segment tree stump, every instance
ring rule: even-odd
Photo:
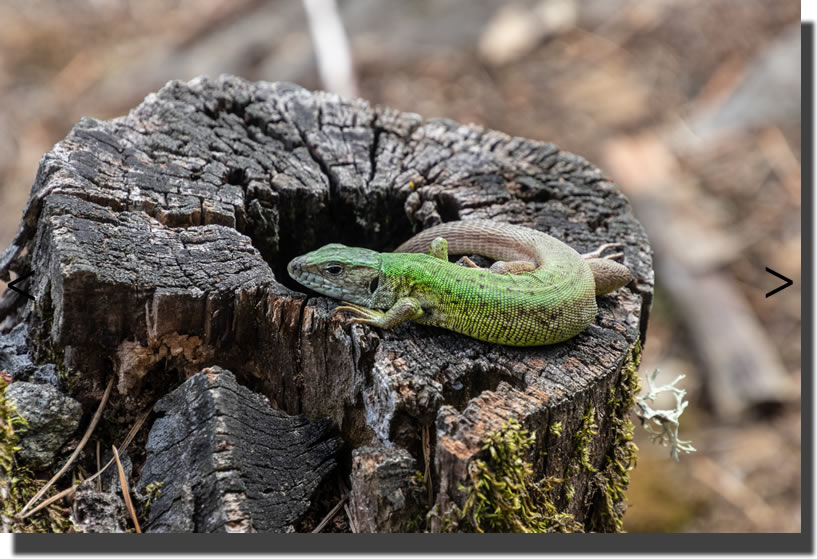
[[[17,237],[0,258],[1,275],[33,273],[23,285],[34,301],[7,289],[0,304],[3,330],[25,323],[33,363],[56,363],[64,388],[90,411],[96,406],[110,374],[118,379],[105,418],[125,423],[202,368],[218,365],[233,372],[240,383],[266,396],[275,409],[335,422],[345,442],[345,472],[355,524],[367,530],[493,530],[529,528],[619,530],[629,467],[634,457],[628,413],[637,384],[636,371],[653,292],[651,254],[644,231],[631,214],[628,201],[600,171],[580,157],[560,151],[556,146],[445,120],[422,120],[419,116],[282,83],[251,83],[232,76],[170,83],[125,116],[107,122],[85,118],[43,158]],[[333,241],[387,252],[419,230],[444,221],[476,218],[513,222],[545,231],[584,253],[606,242],[619,242],[635,279],[628,287],[599,298],[598,318],[586,331],[564,343],[536,348],[513,348],[488,344],[440,329],[408,323],[388,331],[346,323],[333,311],[339,302],[305,293],[285,272],[289,259]],[[484,518],[475,507],[474,480],[489,478],[518,457],[531,468],[518,472],[547,522],[508,509],[501,518]],[[500,489],[487,482],[478,489],[494,499]]]

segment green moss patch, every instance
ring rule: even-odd
[[[6,390],[8,383],[0,378],[0,501],[2,508],[0,514],[0,521],[3,531],[21,533],[59,533],[67,531],[70,526],[70,511],[66,508],[53,504],[24,519],[15,517],[25,505],[44,485],[45,481],[35,479],[33,474],[28,468],[17,465],[14,454],[19,448],[19,435],[26,427],[25,419],[18,414],[13,403],[6,399]],[[43,501],[57,492],[53,487],[43,497]]]
[[[509,420],[502,428],[489,434],[483,449],[487,455],[486,460],[474,460],[469,467],[470,485],[458,487],[467,496],[462,511],[454,510],[453,517],[443,518],[443,530],[458,527],[460,531],[529,533],[534,532],[570,532],[581,531],[582,527],[570,514],[558,512],[553,502],[553,492],[561,483],[562,479],[548,478],[537,481],[533,479],[533,468],[527,458],[535,441],[535,434],[531,433],[514,420]]]

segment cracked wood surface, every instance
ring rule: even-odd
[[[537,452],[547,448],[548,457],[535,459],[536,475],[562,475],[571,459],[570,443],[589,404],[594,404],[599,416],[599,435],[592,439],[591,460],[601,466],[613,447],[607,392],[620,389],[622,367],[631,347],[645,335],[653,288],[651,252],[642,226],[632,217],[628,201],[596,167],[552,145],[446,120],[433,120],[283,83],[250,82],[227,76],[170,83],[122,118],[106,121],[83,118],[65,139],[44,156],[16,238],[0,258],[0,274],[34,272],[29,290],[37,299],[33,303],[8,290],[0,302],[0,324],[6,329],[22,321],[31,328],[31,350],[38,360],[59,362],[79,400],[88,405],[98,400],[107,374],[117,374],[119,390],[110,405],[121,418],[129,418],[203,367],[217,364],[234,372],[241,383],[265,395],[276,408],[313,419],[328,417],[339,427],[350,449],[384,444],[403,448],[424,469],[421,429],[431,428],[433,491],[439,505],[463,502],[457,487],[469,462],[479,455],[484,435],[513,418],[537,433]],[[288,260],[331,241],[389,251],[417,231],[443,221],[474,218],[503,220],[541,229],[585,253],[606,242],[620,242],[635,280],[629,287],[599,298],[599,315],[586,331],[564,343],[535,349],[494,346],[443,330],[408,323],[388,331],[346,325],[333,311],[338,302],[304,293],[285,274]],[[595,515],[590,475],[579,472],[571,481],[578,491],[563,508],[583,520]],[[548,440],[548,427],[559,420],[564,428],[560,441]],[[352,502],[378,502],[377,498],[351,498]]]
[[[161,494],[151,505],[146,527],[149,532],[287,532],[310,505],[310,497],[323,478],[336,467],[335,454],[342,442],[331,434],[331,425],[328,419],[310,423],[302,416],[292,416],[271,408],[265,398],[238,384],[233,374],[218,367],[211,367],[194,376],[158,402],[155,408],[162,416],[154,422],[147,445],[147,456],[139,484],[140,493],[148,484],[162,482]]]

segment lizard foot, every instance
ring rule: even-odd
[[[624,254],[621,252],[601,257],[602,253],[607,249],[612,248],[618,248],[623,245],[620,243],[608,243],[602,245],[595,250],[591,252],[580,255],[586,259],[597,258],[612,259],[621,258]]]
[[[379,326],[384,318],[385,313],[379,310],[369,308],[344,301],[343,305],[336,307],[335,312],[348,312],[356,315],[348,320],[348,323],[352,324],[357,323]]]
[[[524,273],[533,272],[537,267],[535,263],[527,261],[520,260],[518,261],[496,261],[491,265],[490,269],[493,273],[516,275]]]
[[[387,329],[395,326],[409,320],[415,320],[423,315],[423,311],[419,301],[411,297],[404,297],[399,299],[394,305],[385,312],[378,310],[347,302],[336,308],[336,311],[347,312],[358,315],[348,320],[349,324],[360,323]]]
[[[467,267],[474,268],[481,268],[477,264],[472,261],[468,256],[462,256],[456,263],[461,264]]]

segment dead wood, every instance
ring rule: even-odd
[[[118,379],[106,414],[125,421],[203,368],[217,365],[233,371],[239,383],[263,395],[282,413],[331,420],[340,429],[355,472],[356,459],[381,457],[390,467],[371,463],[364,469],[381,479],[392,472],[406,483],[408,467],[430,472],[432,497],[441,515],[463,506],[468,467],[482,457],[487,435],[516,420],[536,435],[534,447],[523,457],[532,463],[534,477],[565,480],[553,503],[590,530],[614,530],[623,510],[621,488],[626,488],[626,416],[639,341],[644,340],[653,286],[650,247],[625,198],[593,165],[552,145],[444,120],[423,120],[418,116],[281,83],[253,83],[232,77],[170,83],[122,118],[106,121],[83,119],[43,160],[17,236],[0,259],[0,273],[34,271],[28,284],[34,303],[7,291],[0,303],[3,325],[27,324],[33,362],[56,362],[72,394],[87,407],[98,401],[108,374]],[[599,299],[598,319],[585,332],[559,345],[526,349],[495,346],[438,329],[409,324],[387,331],[347,325],[331,312],[338,302],[306,294],[285,275],[289,259],[331,241],[389,251],[419,229],[444,221],[474,218],[497,219],[539,228],[585,253],[606,242],[620,242],[635,280],[629,287]],[[376,506],[354,512],[358,525],[382,529]],[[387,530],[429,529],[424,518],[402,518]],[[348,503],[378,502],[351,494]],[[379,451],[352,455],[351,450],[366,446]],[[423,430],[429,429],[430,449],[423,450]]]

